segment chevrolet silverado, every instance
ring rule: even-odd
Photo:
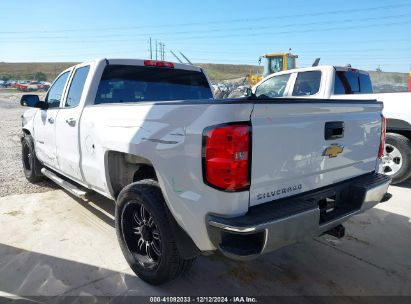
[[[30,107],[22,117],[22,164],[28,181],[35,182],[47,176],[71,193],[86,199],[91,190],[116,201],[115,218],[117,236],[123,253],[132,270],[142,279],[152,284],[158,284],[170,280],[187,271],[200,253],[210,254],[218,250],[229,258],[247,260],[287,245],[327,233],[340,237],[344,234],[342,223],[352,216],[388,199],[387,190],[391,178],[377,172],[384,145],[385,129],[381,103],[374,100],[323,100],[264,98],[243,98],[227,100],[214,100],[208,80],[201,68],[190,65],[150,60],[102,59],[73,66],[60,74],[50,87],[44,101],[36,95],[22,95],[21,105]]]

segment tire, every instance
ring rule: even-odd
[[[166,205],[160,188],[157,182],[152,180],[143,180],[127,186],[121,191],[116,202],[115,219],[117,237],[123,254],[132,270],[136,273],[137,276],[146,282],[155,285],[167,282],[181,275],[190,269],[195,259],[183,259],[179,253],[170,224],[170,221],[167,215]]]
[[[34,183],[44,180],[44,176],[41,173],[42,164],[40,162],[37,158],[35,152],[33,139],[31,135],[25,135],[22,139],[21,143],[22,145],[22,158],[23,170],[26,178],[29,182]]]
[[[411,174],[411,143],[409,139],[399,134],[393,133],[387,133],[386,141],[384,150],[384,154],[382,159],[382,163],[380,166],[380,172],[389,176],[392,178],[391,184],[397,184],[402,182],[409,178]]]

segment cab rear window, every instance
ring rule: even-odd
[[[336,71],[334,90],[334,95],[351,94],[366,94],[373,93],[372,85],[370,78],[368,74],[361,73],[357,71]]]
[[[95,104],[132,102],[159,101],[183,100],[204,99],[212,99],[213,97],[208,81],[203,73],[195,71],[155,67],[120,65],[108,65],[105,69],[101,78],[95,100]]]

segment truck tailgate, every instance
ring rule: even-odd
[[[251,116],[252,128],[252,148],[250,204],[252,206],[308,191],[349,179],[375,170],[380,141],[382,104],[374,101],[338,101],[330,100],[326,102],[316,103],[312,100],[308,101],[280,99],[279,100],[256,102]]]

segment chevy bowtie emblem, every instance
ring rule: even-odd
[[[325,156],[329,156],[331,158],[335,157],[343,151],[344,147],[342,145],[336,144],[331,144],[330,146],[325,149],[323,155]]]

